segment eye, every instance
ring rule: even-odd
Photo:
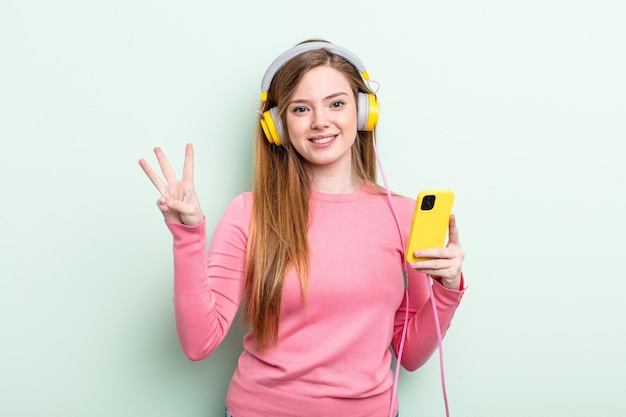
[[[331,107],[334,108],[338,108],[342,107],[345,103],[344,101],[339,100],[337,101],[332,102]]]
[[[295,113],[303,113],[307,111],[307,108],[303,106],[296,106],[292,108],[292,112]]]

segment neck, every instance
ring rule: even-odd
[[[316,170],[309,173],[311,180],[311,186],[314,190],[325,193],[336,194],[344,194],[353,192],[362,186],[364,181],[355,174],[351,168],[350,170],[337,173],[327,172]]]

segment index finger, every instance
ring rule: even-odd
[[[162,172],[168,184],[172,184],[177,182],[176,176],[168,160],[163,151],[160,147],[154,148],[154,152],[156,156]]]
[[[193,181],[194,171],[194,161],[193,144],[187,144],[186,146],[184,163],[183,170],[183,178]]]

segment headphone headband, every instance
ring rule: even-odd
[[[266,102],[269,88],[275,75],[282,66],[291,59],[307,51],[322,49],[326,49],[335,54],[340,56],[350,62],[359,72],[365,81],[369,80],[369,76],[363,63],[358,57],[348,50],[332,43],[324,42],[307,42],[298,45],[284,52],[275,59],[267,69],[262,81],[261,88],[261,100]]]
[[[267,94],[275,74],[291,59],[307,51],[325,49],[343,58],[353,65],[361,75],[364,81],[369,81],[369,76],[362,61],[355,55],[346,49],[328,42],[308,42],[297,45],[286,51],[276,58],[267,69],[262,81],[261,90],[261,99],[263,102],[267,101]],[[378,104],[374,94],[359,92],[356,97],[357,101],[357,131],[372,131],[378,120]],[[276,105],[268,110],[262,113],[260,123],[267,140],[271,143],[277,146],[281,146],[283,142],[284,134],[282,123]]]

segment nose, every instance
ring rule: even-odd
[[[318,111],[313,112],[313,116],[311,122],[311,128],[316,130],[326,128],[330,126],[328,115],[323,111],[318,110]]]

